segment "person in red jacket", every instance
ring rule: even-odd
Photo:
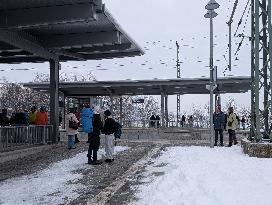
[[[43,106],[41,107],[39,112],[37,112],[36,117],[36,125],[47,125],[48,123],[48,114],[46,110],[45,106]]]

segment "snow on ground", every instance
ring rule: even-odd
[[[76,192],[84,188],[82,184],[77,184],[77,181],[83,177],[83,175],[79,173],[76,173],[76,170],[81,169],[90,169],[93,167],[87,164],[86,165],[87,159],[87,151],[79,154],[72,158],[63,160],[59,162],[52,164],[52,166],[48,168],[31,175],[10,179],[0,183],[0,205],[12,205],[16,204],[25,205],[50,204],[58,204],[70,201],[77,198],[80,194]],[[124,151],[128,149],[128,147],[115,146],[115,153]],[[104,150],[98,151],[98,158],[104,154]]]
[[[272,205],[271,197],[272,183],[272,159],[265,159],[251,158],[243,154],[240,147],[236,146],[229,148],[224,148],[220,147],[212,149],[205,147],[176,147],[168,148],[161,156],[154,160],[154,164],[147,167],[145,178],[141,181],[146,183],[138,187],[134,187],[137,191],[136,197],[140,200],[131,204],[144,205],[236,205]]]

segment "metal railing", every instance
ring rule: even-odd
[[[122,128],[160,128],[162,124],[161,120],[150,120],[146,119],[148,120],[123,120],[122,126],[124,127]],[[192,128],[208,128],[209,126],[204,122],[194,121],[196,122],[190,123],[187,122],[183,124],[181,122],[173,121],[169,120],[168,123],[166,120],[165,123],[166,127],[174,127],[187,128],[185,129]]]
[[[128,120],[123,120],[122,124],[123,128],[159,128],[161,125],[161,121],[159,120],[132,120],[134,121]]]
[[[53,126],[51,125],[31,125],[29,126],[12,126],[0,127],[0,151],[1,151],[15,147],[25,145],[31,145],[46,144],[51,141],[53,134]]]

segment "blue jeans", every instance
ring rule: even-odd
[[[75,135],[68,135],[68,149],[72,149],[75,148]]]

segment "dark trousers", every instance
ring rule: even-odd
[[[229,145],[232,145],[233,141],[235,145],[236,143],[237,145],[237,140],[235,130],[228,129],[230,130],[228,130],[229,136]]]
[[[75,134],[75,143],[78,143],[79,142],[78,135],[79,134]]]
[[[94,149],[91,145],[92,144],[89,144],[88,157],[88,161],[94,160],[92,161],[97,161],[97,155],[98,149]]]
[[[100,145],[100,138],[98,134],[90,133],[88,135],[89,139],[89,143],[88,156],[88,161],[94,160],[92,161],[97,161],[97,153],[99,149]]]
[[[220,136],[220,145],[223,145],[223,130],[221,129],[215,129],[215,143],[217,146],[218,138],[218,133]]]

